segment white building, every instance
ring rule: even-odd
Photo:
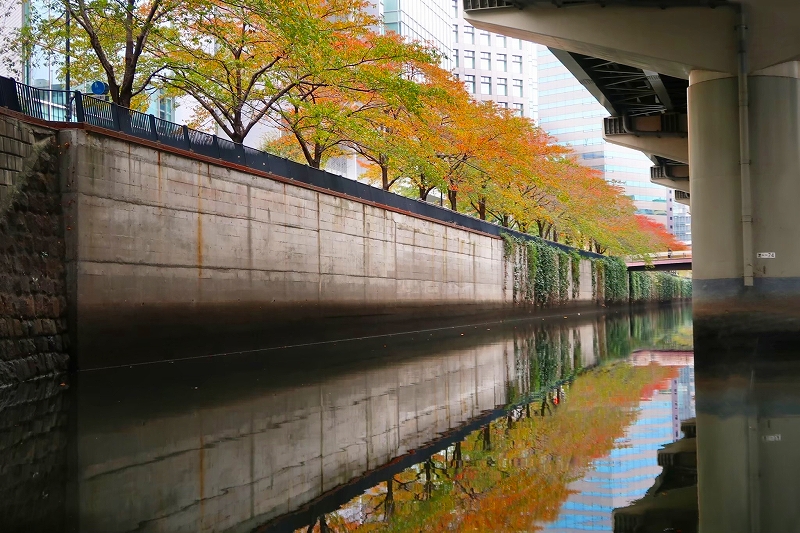
[[[464,20],[462,0],[451,0],[453,65],[453,71],[464,83],[467,90],[477,100],[482,101],[491,100],[506,108],[513,109],[521,116],[535,118],[537,87],[537,75],[536,48],[532,43],[476,29]]]

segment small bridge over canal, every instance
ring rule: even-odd
[[[626,261],[626,265],[629,271],[641,271],[646,270],[665,271],[692,270],[692,255],[691,251],[683,251],[679,252],[664,252],[651,255],[649,262],[643,259]]]

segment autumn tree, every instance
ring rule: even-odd
[[[167,67],[158,76],[160,82],[177,94],[189,94],[198,104],[196,122],[212,119],[233,141],[240,142],[245,139],[253,127],[279,108],[279,103],[300,84],[324,77],[331,72],[348,66],[342,44],[369,34],[378,21],[367,13],[367,2],[363,0],[193,0],[181,10],[170,39],[163,49],[154,51]]]
[[[362,35],[346,34],[336,36],[334,46],[337,54],[329,56],[326,68],[304,79],[292,87],[270,116],[285,135],[274,142],[280,144],[292,143],[309,166],[320,168],[328,157],[340,153],[343,148],[356,148],[361,146],[360,139],[374,139],[377,134],[387,137],[392,135],[381,118],[398,114],[400,110],[412,110],[418,107],[418,99],[422,85],[408,75],[412,63],[435,61],[436,53],[420,44],[406,42],[397,34],[380,35],[373,32],[367,32]]]
[[[176,0],[56,0],[49,2],[28,2],[28,20],[12,41],[11,46],[16,46],[34,63],[44,57],[65,57],[66,43],[70,42],[70,77],[78,84],[106,79],[112,101],[124,107],[135,106],[151,85],[153,78],[164,69],[164,64],[150,52],[160,46],[162,34],[174,22],[178,6],[187,4]],[[66,64],[62,62],[60,76],[66,78]],[[34,49],[44,56],[33,54]]]

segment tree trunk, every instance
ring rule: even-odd
[[[385,163],[381,163],[380,167],[381,169],[382,186],[383,190],[388,191],[390,186],[388,177],[389,171],[388,167]],[[380,158],[383,160],[383,157]]]
[[[393,496],[393,477],[390,476],[387,482],[387,491],[385,503],[385,521],[390,521],[394,512],[394,508],[395,506]]]
[[[450,202],[450,206],[451,210],[456,211],[457,211],[457,191],[448,189],[447,193],[449,202]]]
[[[432,496],[432,489],[433,485],[432,480],[431,463],[433,462],[429,458],[425,463],[425,474],[426,479],[424,487],[426,498],[424,499],[430,500]]]
[[[479,200],[478,207],[478,214],[480,219],[482,220],[486,220],[486,201],[485,197],[483,197]]]
[[[319,170],[321,166],[322,152],[319,145],[315,143],[314,148],[314,154],[313,159],[308,163],[311,167]]]
[[[453,461],[455,468],[458,469],[463,465],[462,458],[461,442],[457,442],[455,446]]]
[[[425,187],[421,185],[418,186],[419,194],[419,198],[424,201],[426,200],[428,195],[429,191],[426,187]]]

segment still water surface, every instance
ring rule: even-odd
[[[681,437],[679,421],[695,416],[691,308],[684,306],[556,319],[489,323],[251,354],[97,371],[0,390],[0,456],[2,468],[0,519],[1,531],[156,532],[235,531],[612,531],[611,511],[643,496],[661,471],[656,460],[658,448]]]

